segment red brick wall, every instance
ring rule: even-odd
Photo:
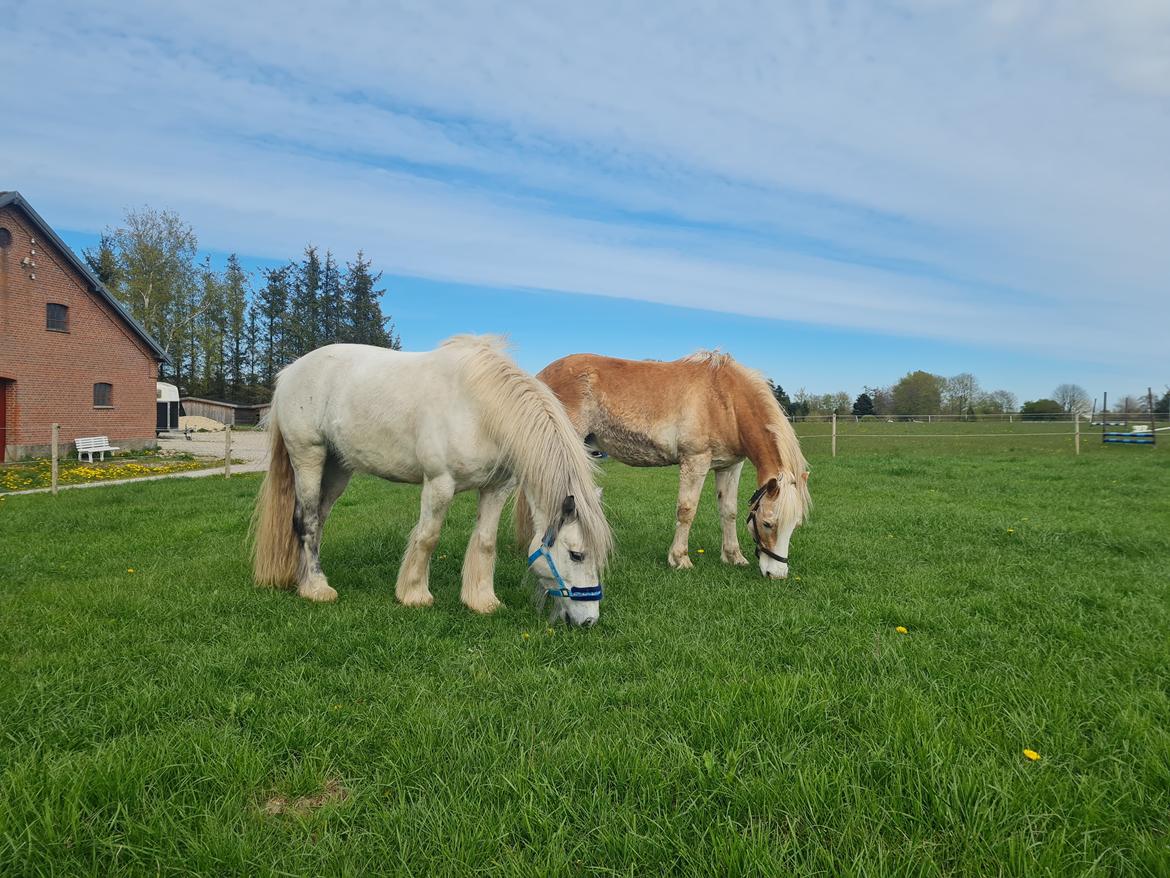
[[[149,350],[109,305],[89,290],[88,282],[51,243],[38,235],[21,210],[11,207],[0,209],[0,227],[10,230],[13,241],[0,251],[0,379],[8,379],[7,442],[8,460],[46,451],[53,421],[60,424],[62,455],[73,453],[72,441],[79,436],[108,435],[113,445],[129,448],[154,447],[157,364]],[[46,304],[51,302],[68,306],[68,332],[46,330]],[[112,407],[100,409],[93,406],[93,386],[97,381],[113,384]],[[27,255],[36,263],[35,269],[20,264]]]

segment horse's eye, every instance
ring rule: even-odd
[[[769,530],[773,528],[773,523],[769,522],[764,522],[763,525],[766,529],[770,529]]]
[[[583,562],[585,559],[585,554],[582,552],[578,552],[570,550],[569,554],[572,561],[577,562]]]

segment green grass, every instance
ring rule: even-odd
[[[1165,875],[1170,870],[1170,478],[1165,449],[1112,448],[1083,455],[931,442],[931,452],[906,444],[828,458],[811,439],[815,515],[793,540],[794,579],[779,583],[721,565],[711,484],[692,535],[693,572],[666,569],[677,472],[606,466],[603,483],[619,545],[598,629],[549,633],[529,602],[524,566],[506,537],[496,582],[507,607],[490,619],[473,616],[458,603],[458,571],[475,504],[469,495],[456,500],[432,570],[433,609],[412,611],[394,604],[391,583],[416,510],[418,489],[357,478],[328,525],[322,563],[342,598],[330,607],[251,587],[242,540],[258,478],[178,480],[0,501],[0,875],[172,874],[653,875]],[[347,794],[270,816],[264,804],[340,788]]]

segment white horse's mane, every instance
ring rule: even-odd
[[[520,369],[504,352],[507,343],[498,336],[459,335],[448,340],[441,346],[460,353],[470,389],[481,403],[484,426],[511,458],[520,486],[542,512],[556,518],[567,495],[575,497],[576,513],[585,546],[601,570],[612,550],[612,536],[594,486],[595,467],[559,401],[546,385]]]

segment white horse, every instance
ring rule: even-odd
[[[429,565],[446,511],[455,492],[479,490],[478,517],[463,564],[461,601],[475,612],[490,613],[501,605],[493,586],[498,521],[507,498],[518,482],[540,528],[528,547],[529,565],[552,602],[552,618],[590,626],[599,618],[600,576],[611,548],[611,535],[594,481],[594,467],[559,402],[545,385],[519,369],[503,352],[499,339],[460,335],[429,352],[406,353],[362,345],[333,344],[307,354],[280,372],[269,415],[270,463],[255,509],[254,575],[258,585],[297,586],[300,596],[319,602],[337,599],[319,566],[319,542],[328,514],[356,470],[394,481],[422,484],[420,519],[411,534],[398,574],[395,597],[407,606],[428,606],[434,601],[428,585]]]

